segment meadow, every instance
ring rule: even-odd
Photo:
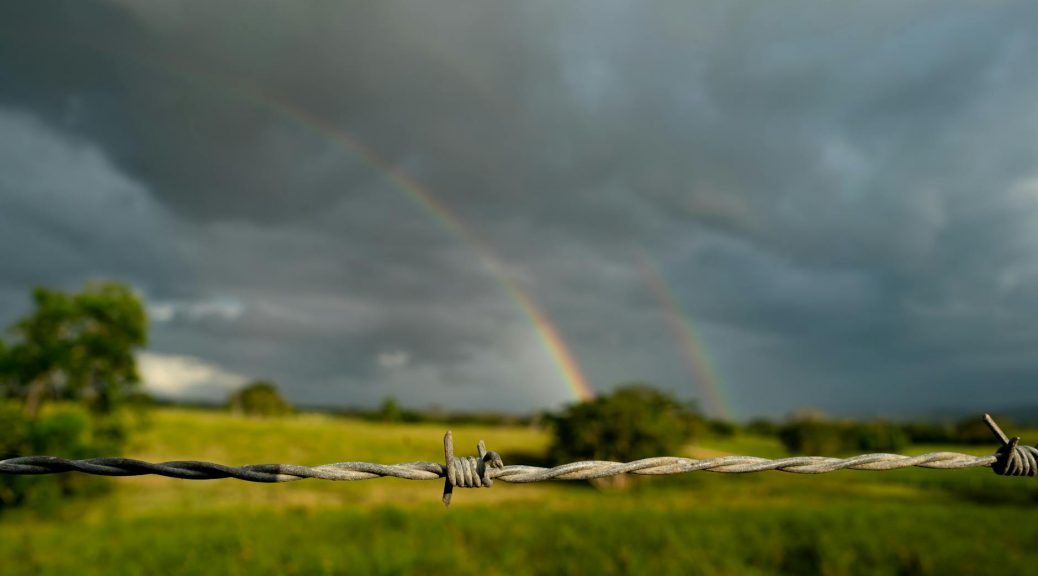
[[[515,485],[499,482],[490,489],[457,489],[450,511],[439,502],[442,483],[381,479],[356,482],[304,481],[270,485],[227,480],[185,481],[151,476],[111,479],[106,493],[72,499],[50,510],[9,510],[0,515],[0,574],[406,574],[629,574],[1038,574],[1038,479],[998,477],[986,469],[947,471],[914,469],[891,472],[842,472],[812,476],[774,472],[744,475],[697,473],[676,477],[635,478],[626,489],[601,489],[580,482]],[[233,464],[274,462],[312,465],[347,460],[391,463],[418,460],[442,461],[442,424],[382,424],[315,414],[256,419],[209,411],[162,408],[152,411],[125,455],[152,461],[194,459]],[[545,432],[530,427],[452,426],[458,452],[470,455],[481,438],[509,464],[531,463],[543,454],[550,440]],[[786,453],[772,437],[739,436],[688,445],[684,455],[702,457],[733,453],[777,457]],[[986,447],[912,446],[909,454],[943,449],[986,455]]]

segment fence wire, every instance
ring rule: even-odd
[[[389,477],[417,480],[445,479],[443,501],[449,506],[453,487],[490,487],[495,479],[513,483],[528,483],[555,480],[589,480],[625,474],[666,475],[703,471],[723,473],[747,473],[773,470],[801,474],[822,474],[846,469],[853,470],[885,471],[912,467],[947,470],[990,466],[997,474],[1007,476],[1035,476],[1038,472],[1038,447],[1019,445],[1020,438],[1008,438],[988,414],[984,420],[1002,444],[994,455],[976,456],[952,452],[937,452],[913,456],[881,453],[865,454],[847,458],[805,456],[771,459],[748,456],[725,456],[706,459],[675,457],[653,457],[629,462],[597,461],[581,461],[548,468],[522,465],[505,465],[497,452],[487,451],[482,440],[477,445],[478,457],[455,457],[451,431],[444,436],[445,464],[423,461],[388,465],[366,462],[342,462],[311,467],[291,464],[258,464],[237,467],[198,461],[177,461],[154,463],[125,458],[100,458],[72,460],[49,456],[27,456],[0,460],[0,474],[36,475],[75,472],[106,476],[137,476],[150,474],[190,480],[231,479],[269,483],[295,481],[309,478],[344,481]]]

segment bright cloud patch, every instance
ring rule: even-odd
[[[194,321],[210,318],[220,319],[229,321],[239,318],[245,310],[242,302],[232,299],[214,299],[199,301],[175,301],[155,302],[149,306],[149,317],[158,322],[167,322],[179,318]]]
[[[145,389],[161,398],[203,400],[223,400],[228,393],[242,386],[248,380],[245,376],[227,370],[196,357],[183,355],[172,355],[150,352],[143,352],[138,355],[138,363]]]
[[[410,355],[405,351],[399,350],[398,350],[380,352],[377,357],[377,362],[380,367],[387,368],[399,368],[407,366],[410,364]]]

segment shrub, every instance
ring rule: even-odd
[[[797,454],[820,455],[835,455],[852,451],[877,452],[891,452],[902,448],[907,442],[908,438],[900,427],[884,422],[870,422],[830,421],[818,419],[801,419],[787,423],[780,428],[778,434],[780,440],[788,451]]]
[[[712,419],[707,422],[707,428],[711,436],[718,438],[729,438],[734,437],[738,430],[738,426],[734,423],[727,420],[717,419]]]
[[[767,418],[756,418],[747,423],[745,428],[747,432],[758,435],[765,436],[774,436],[778,433],[780,426]]]
[[[117,455],[125,439],[125,428],[117,418],[92,415],[85,407],[65,404],[54,406],[34,418],[27,416],[17,402],[0,403],[0,420],[5,424],[0,438],[0,459],[32,455],[50,455],[73,459],[79,459]],[[22,506],[48,510],[63,498],[74,494],[99,492],[109,486],[104,478],[77,474],[59,474],[43,476],[0,475],[0,509]]]
[[[375,419],[384,422],[398,422],[404,417],[398,401],[394,396],[387,396],[384,400],[379,408],[374,415]]]
[[[647,457],[674,454],[693,434],[695,430],[703,428],[703,420],[693,406],[680,403],[669,395],[644,384],[631,384],[619,388],[610,395],[600,396],[588,402],[571,405],[562,414],[550,416],[554,439],[548,454],[556,462],[587,459],[628,461]]]
[[[960,421],[955,424],[953,431],[953,439],[956,443],[977,444],[985,444],[989,445],[997,441],[995,437],[982,419],[977,417],[972,417]],[[1012,420],[1008,418],[996,416],[996,420],[1006,429],[1012,428],[1013,424]]]
[[[954,442],[953,431],[951,426],[937,423],[917,422],[903,424],[901,428],[911,444],[924,443],[935,444],[942,443],[950,443]]]
[[[794,454],[827,455],[837,454],[846,450],[845,440],[842,436],[842,432],[836,423],[818,420],[796,420],[782,426],[778,432],[778,437],[787,450]]]
[[[231,394],[228,400],[228,405],[231,410],[238,413],[254,416],[276,416],[291,413],[293,410],[290,404],[282,397],[274,384],[268,381],[259,380],[252,383],[238,391]]]

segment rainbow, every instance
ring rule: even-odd
[[[351,135],[336,128],[315,115],[286,100],[243,81],[234,82],[200,69],[195,62],[190,65],[165,57],[117,54],[117,56],[146,63],[194,81],[198,81],[241,100],[246,101],[289,119],[343,150],[347,155],[359,158],[371,169],[381,174],[396,188],[417,204],[449,233],[460,239],[474,250],[482,263],[502,286],[531,324],[544,349],[557,367],[564,382],[576,401],[584,402],[594,398],[594,393],[578,362],[556,326],[552,323],[544,310],[517,282],[507,271],[490,245],[480,239],[477,233],[458,215],[420,183],[402,171]]]
[[[482,263],[495,277],[529,320],[545,349],[557,366],[564,381],[577,400],[583,402],[593,398],[594,394],[579,364],[555,326],[541,307],[518,284],[508,273],[488,243],[480,239],[476,232],[453,211],[417,181],[398,169],[352,136],[319,121],[316,116],[262,92],[254,91],[271,108],[324,136],[329,141],[340,145],[348,152],[362,159],[369,167],[382,174],[397,188],[419,205],[448,231],[474,249]]]
[[[638,260],[643,279],[660,306],[664,310],[668,324],[673,334],[682,360],[703,397],[705,407],[709,414],[731,420],[734,412],[722,392],[721,382],[709,358],[705,345],[695,329],[691,317],[683,310],[666,281],[658,265],[647,254],[641,254]]]

